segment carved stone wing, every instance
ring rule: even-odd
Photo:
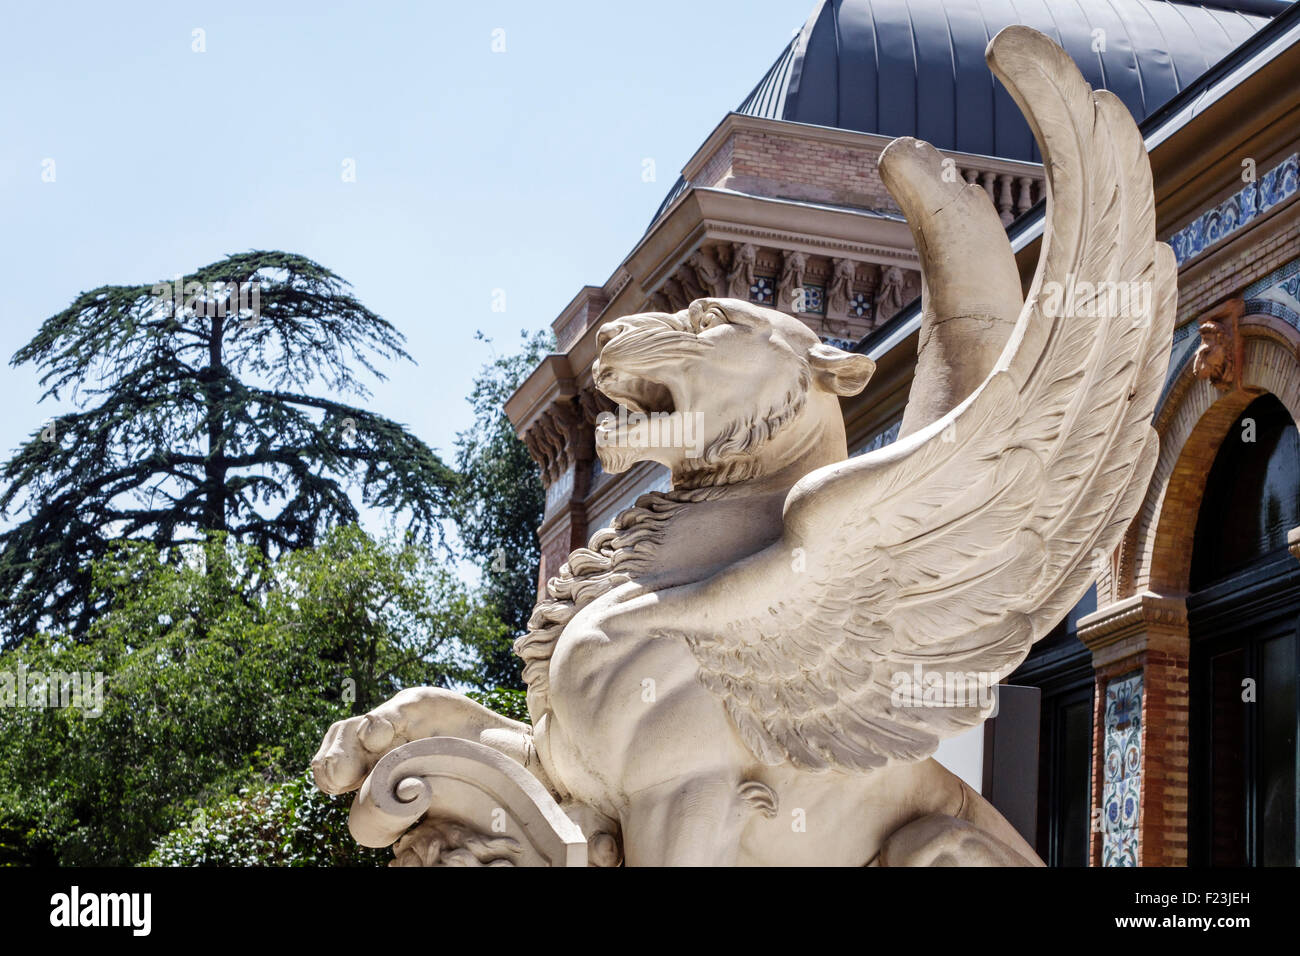
[[[1077,603],[1135,514],[1155,464],[1158,438],[1149,424],[1166,370],[1176,300],[1175,261],[1167,245],[1155,242],[1151,172],[1141,137],[1123,103],[1105,91],[1092,92],[1062,48],[1030,29],[1011,26],[992,39],[986,57],[1028,117],[1045,158],[1049,210],[1037,274],[1003,356],[976,392],[940,420],[881,451],[816,471],[803,479],[787,497],[783,539],[769,549],[697,586],[685,598],[701,617],[681,632],[698,658],[702,682],[722,698],[748,746],[760,761],[812,769],[864,769],[927,757],[943,738],[975,725],[988,714],[986,706],[904,706],[891,698],[901,674],[973,672],[995,682],[1016,668],[1031,647]]]

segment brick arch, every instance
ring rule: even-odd
[[[1300,333],[1265,316],[1243,317],[1239,329],[1243,339],[1242,388],[1224,394],[1206,381],[1194,377],[1190,361],[1182,370],[1154,423],[1161,438],[1160,456],[1142,508],[1121,545],[1119,587],[1113,592],[1116,599],[1145,591],[1168,596],[1188,593],[1194,533],[1209,470],[1232,425],[1250,403],[1267,392],[1281,400],[1295,422],[1300,420]]]

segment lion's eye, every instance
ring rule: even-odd
[[[710,307],[701,318],[700,326],[702,331],[715,327],[727,324],[728,321],[726,315],[719,309],[715,307]]]

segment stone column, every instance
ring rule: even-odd
[[[1146,592],[1117,602],[1079,621],[1079,638],[1092,653],[1095,677],[1091,865],[1187,866],[1188,855],[1189,705],[1189,637],[1185,599]]]

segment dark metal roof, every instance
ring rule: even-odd
[[[1193,118],[1185,111],[1188,107],[1270,46],[1300,28],[1300,4],[1283,2],[1281,12],[1248,40],[1216,63],[1201,76],[1186,84],[1180,92],[1148,116],[1139,125],[1140,132],[1148,143],[1154,135],[1173,133]],[[853,350],[868,355],[892,337],[899,335],[909,324],[918,323],[922,300],[918,297],[898,311],[889,321],[866,334]],[[1006,228],[1013,247],[1018,249],[1020,243],[1034,240],[1042,234],[1045,217],[1045,202],[1041,199]],[[1255,0],[1260,5],[1268,0]]]
[[[1050,35],[1070,53],[1091,85],[1113,91],[1141,121],[1290,5],[1286,0],[1215,0],[1195,3],[1164,0],[820,0],[802,31],[789,44],[737,111],[749,115],[893,136],[911,135],[931,142],[936,148],[1019,160],[1042,161],[1029,128],[1009,95],[993,78],[983,57],[990,38],[1008,24],[1023,23]],[[1094,36],[1104,37],[1105,51],[1094,51]]]

